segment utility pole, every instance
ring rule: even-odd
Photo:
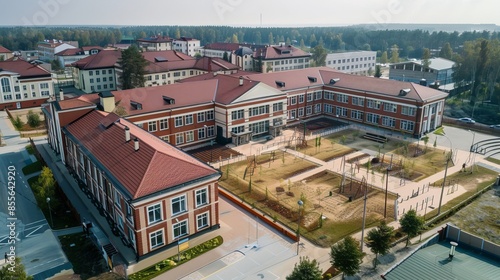
[[[438,216],[440,215],[441,211],[442,202],[444,191],[445,184],[446,182],[448,166],[449,165],[450,157],[448,157],[446,162],[446,166],[444,176],[442,187],[440,199],[439,203],[438,212]]]

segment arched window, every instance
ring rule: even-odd
[[[4,93],[11,92],[11,88],[9,79],[4,77],[0,80],[1,82],[2,90]]]

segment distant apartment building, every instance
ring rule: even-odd
[[[310,60],[311,54],[303,51],[302,50],[291,45],[282,44],[270,46],[256,50],[253,59],[256,64],[261,64],[255,70],[262,73],[275,72],[308,68],[310,64]]]
[[[57,40],[53,39],[55,40],[46,40],[42,42],[39,42],[37,48],[40,61],[41,60],[46,62],[50,62],[55,59],[55,54],[63,51],[67,49],[79,48],[78,47],[78,42],[76,41],[63,41]]]
[[[48,99],[53,92],[53,80],[50,72],[35,64],[34,65],[17,57],[4,61],[0,61],[0,110],[7,108],[11,110],[25,108],[38,107]]]
[[[38,50],[25,50],[23,51],[19,51],[18,54],[21,58],[27,61],[39,60]]]
[[[121,50],[102,50],[96,54],[88,56],[73,63],[72,62],[73,78],[75,87],[87,93],[100,92],[110,90],[115,90],[117,85],[116,80],[115,65],[121,57]]]
[[[199,49],[200,55],[208,57],[216,57],[222,59],[226,56],[228,61],[238,66],[241,70],[248,71],[258,71],[254,59],[254,54],[257,49],[263,49],[267,47],[264,45],[259,45],[232,43],[211,43],[213,44],[208,44]]]
[[[0,61],[8,60],[9,59],[13,57],[13,52],[6,48],[0,45]]]
[[[353,51],[351,52],[345,52],[331,53],[327,54],[325,62],[327,67],[346,73],[360,75],[369,75],[369,72],[375,71],[376,59],[376,51]]]
[[[139,48],[143,50],[144,51],[160,51],[173,50],[172,45],[173,39],[167,36],[153,36],[151,37],[138,39],[135,41],[139,44]]]
[[[96,54],[100,51],[104,49],[103,48],[99,46],[83,46],[85,47],[67,49],[62,51],[55,54],[55,58],[59,63],[61,67],[66,67],[71,66],[71,64],[75,62],[88,56]]]
[[[407,81],[417,83],[422,82],[423,85],[428,85],[438,83],[442,86],[453,84],[453,67],[456,62],[442,58],[430,58],[428,67],[424,66],[422,60],[414,60],[391,64],[389,68],[389,79],[401,81]]]
[[[200,40],[192,38],[182,37],[178,39],[173,39],[172,46],[173,46],[173,50],[186,54],[193,57],[198,53],[198,49],[200,48]]]

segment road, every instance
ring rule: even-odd
[[[35,279],[45,279],[65,269],[71,269],[71,265],[67,259],[41,210],[37,205],[35,198],[27,182],[28,177],[23,176],[22,168],[36,160],[33,156],[28,154],[25,147],[28,143],[26,139],[21,139],[15,132],[11,131],[4,112],[0,112],[0,128],[4,137],[8,135],[4,146],[0,148],[0,198],[0,225],[11,225],[11,228],[4,226],[0,227],[0,253],[10,252],[13,245],[15,256],[20,257],[28,275],[33,275]],[[10,201],[14,201],[15,205],[9,203],[9,197],[13,197]],[[10,190],[15,190],[14,197],[9,192]],[[3,258],[0,265],[4,265]],[[15,187],[10,189],[6,186]]]

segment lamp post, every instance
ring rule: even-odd
[[[474,148],[475,136],[475,132],[470,130],[467,130],[473,134],[472,143],[470,149],[469,158],[471,161],[471,173],[473,172],[473,168],[474,164],[476,149],[478,148]],[[474,154],[471,153],[474,152]]]
[[[446,184],[447,172],[449,163],[451,156],[451,155],[447,157],[446,166],[444,176],[441,192],[439,204],[438,211],[438,216],[440,215],[442,202],[444,192],[445,182]]]
[[[50,197],[47,197],[46,199],[48,206],[49,210],[49,214],[51,222],[51,226],[53,229],[53,222],[51,210],[50,203]]]
[[[300,200],[297,202],[299,206],[299,215],[298,222],[297,239],[297,256],[299,253],[300,237],[300,229],[301,213],[301,209],[303,205],[303,201],[301,200]]]
[[[384,218],[386,218],[387,211],[387,207],[388,191],[388,184],[389,170],[390,172],[392,168],[391,164],[386,170],[386,183],[385,196],[384,213]]]

